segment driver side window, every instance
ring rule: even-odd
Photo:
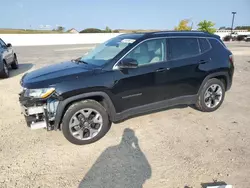
[[[166,54],[166,44],[165,39],[153,39],[144,42],[140,44],[129,53],[125,58],[130,58],[135,59],[138,63],[139,67],[140,66],[153,63],[161,62],[165,60]]]

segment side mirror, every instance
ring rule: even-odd
[[[122,69],[126,69],[137,68],[138,67],[138,63],[137,60],[136,60],[132,58],[126,58],[121,61],[120,62],[118,65],[119,68]]]
[[[7,45],[8,48],[13,46],[9,43]]]

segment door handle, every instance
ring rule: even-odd
[[[208,62],[204,60],[200,60],[199,63],[200,64],[204,64]]]
[[[160,68],[155,71],[157,72],[162,72],[170,70],[170,68]]]

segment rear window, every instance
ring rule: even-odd
[[[209,41],[213,49],[217,50],[220,49],[227,49],[227,48],[223,42],[222,42],[218,39],[219,40],[215,39],[209,39]]]
[[[211,49],[211,46],[207,39],[203,38],[199,38],[199,42],[200,46],[202,52],[205,52]]]
[[[198,40],[195,38],[172,38],[168,40],[169,44],[169,55],[170,60],[188,58],[197,55],[200,53],[198,44]]]

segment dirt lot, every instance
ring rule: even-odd
[[[209,183],[215,181],[219,181],[234,185],[237,188],[245,188],[250,187],[250,63],[250,42],[227,44],[235,55],[235,75],[232,89],[226,93],[225,101],[218,111],[211,113],[202,113],[190,107],[174,108],[164,111],[131,119],[119,124],[115,124],[104,138],[94,144],[85,146],[76,146],[71,144],[65,139],[60,131],[54,132],[47,132],[43,130],[32,131],[27,128],[19,109],[18,94],[20,90],[19,81],[24,73],[43,66],[82,55],[91,46],[55,46],[33,47],[21,47],[17,48],[21,69],[11,72],[11,78],[0,81],[0,187],[41,187],[85,187],[95,188],[100,187],[111,188],[115,187],[138,188],[142,187],[147,188],[200,188],[202,183]],[[106,180],[106,184],[99,183]]]

